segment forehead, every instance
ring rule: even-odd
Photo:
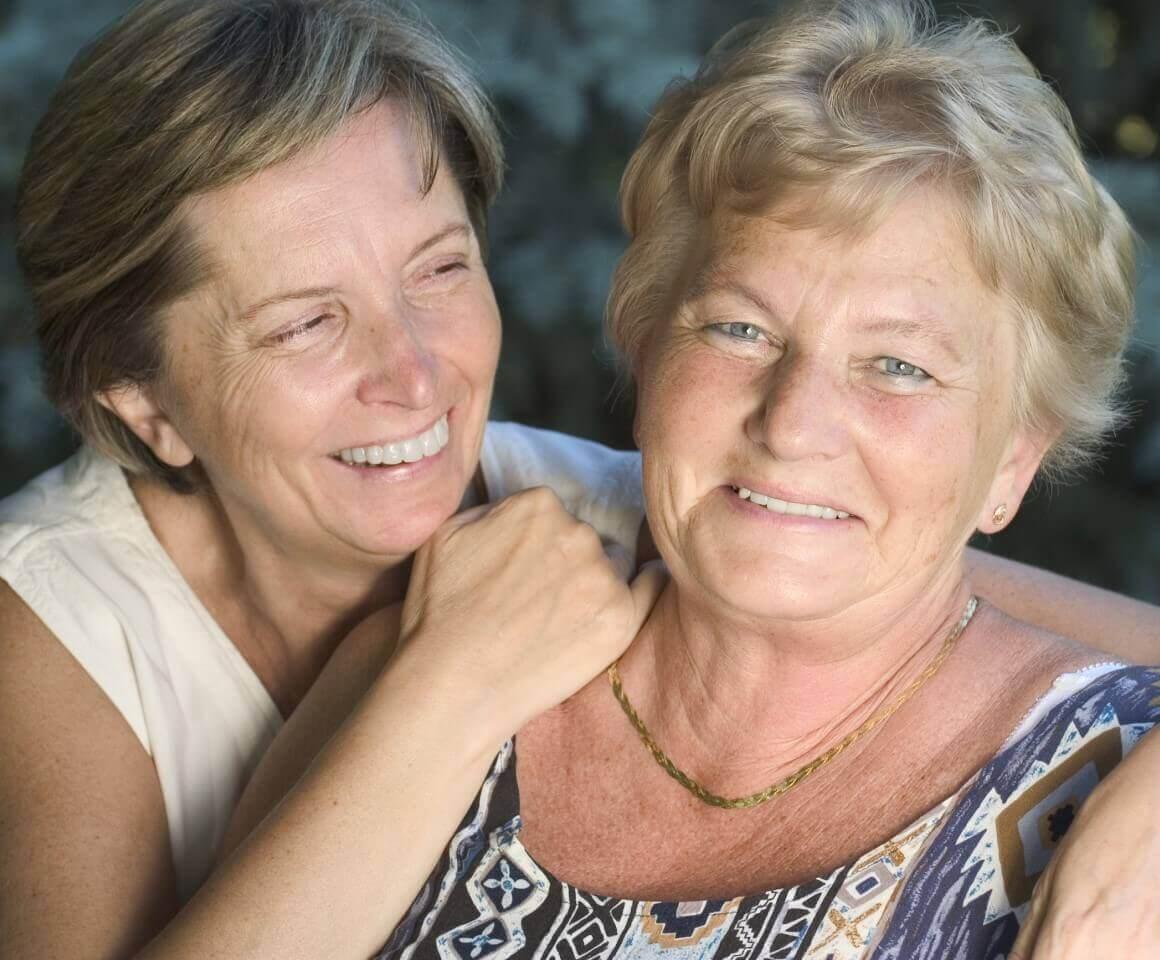
[[[356,251],[381,248],[394,236],[404,241],[436,218],[463,214],[464,206],[460,191],[442,162],[433,188],[425,194],[421,152],[411,117],[401,105],[386,100],[351,118],[329,138],[244,180],[193,199],[186,207],[186,218],[217,280],[250,285],[293,279],[297,272]]]
[[[982,280],[977,272],[956,202],[937,190],[917,187],[863,228],[844,230],[831,219],[811,222],[800,194],[796,205],[757,215],[726,211],[715,213],[691,254],[682,299],[689,302],[711,294],[748,302],[751,306],[785,323],[818,315],[843,319],[865,330],[918,334],[940,332],[961,341],[959,353],[989,341],[999,327],[1011,327],[1014,314],[1009,302]]]
[[[757,269],[762,272],[854,284],[865,289],[911,284],[920,289],[952,288],[982,293],[986,287],[975,268],[956,202],[934,188],[915,188],[887,209],[879,210],[871,222],[847,227],[831,213],[812,217],[809,194],[798,194],[777,208],[758,215],[723,210],[713,216],[697,270]]]

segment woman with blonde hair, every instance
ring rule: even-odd
[[[49,393],[87,442],[82,452],[1,505],[0,768],[22,772],[0,779],[0,936],[8,956],[128,956],[152,937],[147,956],[365,956],[402,916],[491,767],[499,744],[574,692],[622,652],[644,620],[660,582],[655,571],[627,588],[604,557],[596,532],[630,554],[642,533],[638,461],[579,441],[485,421],[499,343],[498,319],[482,259],[487,207],[499,185],[502,155],[486,101],[462,65],[429,32],[381,5],[361,0],[149,0],[130,13],[74,64],[36,134],[20,189],[19,252],[36,304]],[[285,803],[216,870],[234,801],[270,741],[269,773],[256,780],[239,820],[263,810],[289,757],[289,783],[357,700],[355,714]],[[1068,615],[1049,579],[1029,604]],[[653,515],[665,558],[675,562],[665,515]],[[1007,566],[979,561],[1001,595]],[[526,890],[500,870],[499,898]],[[562,709],[569,717],[592,697],[591,691]],[[789,575],[785,603],[799,594]]]

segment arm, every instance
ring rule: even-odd
[[[1052,573],[976,550],[967,550],[967,561],[970,577],[980,595],[1009,614],[1080,642],[1124,661],[1145,664],[1160,664],[1160,608]]]
[[[567,515],[553,495],[541,490],[515,495],[489,511],[468,511],[441,529],[416,557],[395,653],[294,788],[241,844],[143,956],[365,957],[383,943],[422,884],[469,805],[502,741],[531,717],[563,700],[606,666],[630,642],[662,587],[656,572],[638,579],[631,590],[615,575],[594,532]],[[379,631],[389,613],[345,650],[325,688],[351,697],[368,676],[356,668],[372,666],[391,649]],[[339,722],[347,706],[311,694],[313,716],[332,725]],[[295,776],[274,772],[286,784]]]
[[[383,943],[421,885],[468,807],[506,733],[483,698],[471,704],[461,690],[419,661],[399,658],[376,681],[341,732],[333,738],[292,792],[211,876],[197,895],[141,955],[141,960],[206,957],[368,957]]]
[[[0,595],[0,940],[11,960],[49,956],[176,958],[365,957],[384,941],[429,872],[468,806],[502,741],[531,717],[570,695],[618,655],[636,633],[660,587],[660,576],[641,577],[631,592],[606,561],[595,533],[566,514],[553,496],[542,490],[518,495],[489,510],[472,511],[446,524],[416,556],[397,649],[384,670],[354,674],[366,688],[353,713],[294,788],[174,918],[177,907],[164,807],[152,763],[114,707],[51,634],[6,587]],[[389,611],[348,647],[376,668],[390,650]]]
[[[176,910],[175,885],[164,804],[152,761],[119,712],[80,665],[6,583],[0,582],[0,885],[0,940],[6,958],[78,956],[97,958],[126,957],[143,944]]]
[[[397,605],[368,617],[335,649],[322,672],[272,742],[252,775],[236,807],[219,853],[219,862],[227,858],[304,775],[315,758],[348,717],[379,676],[397,645],[402,606]]]

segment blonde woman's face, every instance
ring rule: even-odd
[[[697,253],[676,313],[654,337],[641,363],[637,428],[651,529],[677,583],[742,616],[805,619],[828,616],[888,598],[907,603],[943,573],[954,575],[967,539],[1002,501],[1013,514],[1038,462],[1038,447],[1013,424],[1015,333],[1009,309],[977,276],[947,199],[924,189],[908,196],[864,238],[835,237],[817,229],[789,229],[765,217],[719,217]]]
[[[410,120],[397,106],[383,103],[353,119],[325,143],[243,182],[200,198],[189,207],[189,221],[213,264],[213,279],[168,315],[166,351],[170,366],[171,415],[178,432],[204,469],[235,527],[272,540],[287,551],[309,550],[314,558],[394,559],[413,552],[457,507],[477,463],[500,344],[500,324],[494,298],[460,191],[442,164],[435,186],[425,195]]]

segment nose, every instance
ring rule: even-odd
[[[787,461],[837,458],[844,448],[848,434],[844,402],[847,383],[837,372],[819,359],[791,352],[787,354],[769,371],[761,403],[747,425],[750,438],[766,448],[779,460]]]
[[[404,315],[395,317],[379,317],[369,323],[359,348],[365,368],[357,386],[357,397],[364,405],[393,404],[413,409],[424,409],[437,399],[439,364],[421,326]]]

